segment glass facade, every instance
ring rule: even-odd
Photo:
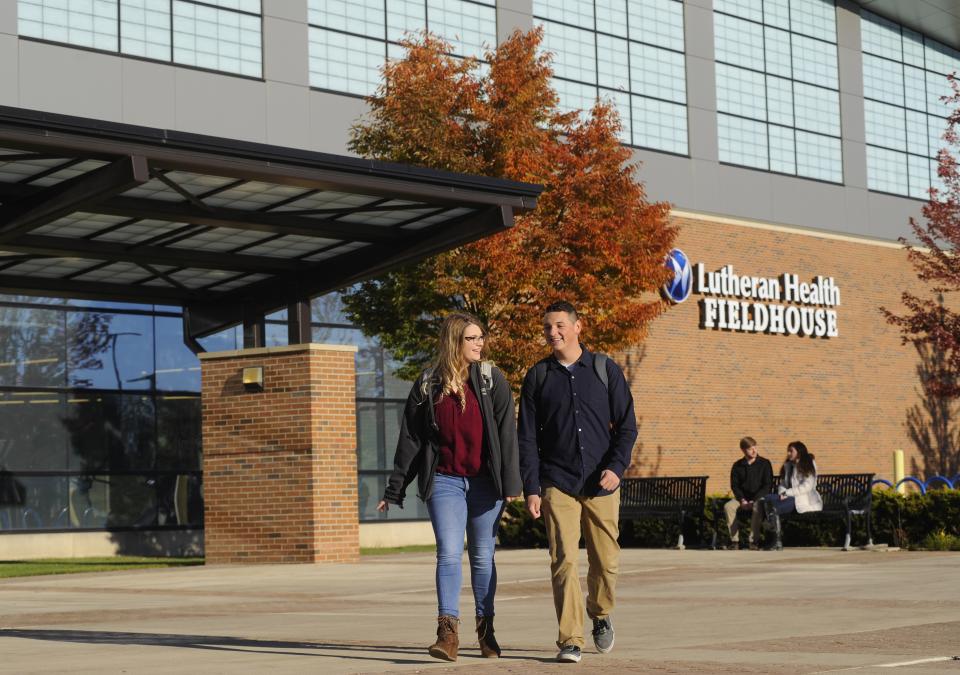
[[[714,6],[719,158],[722,162],[838,183],[843,182],[842,169],[836,13],[833,0],[716,0]]]
[[[940,99],[953,93],[945,75],[960,70],[960,53],[899,25],[865,11],[861,18],[867,159],[868,189],[927,200],[930,186],[941,187],[937,173],[936,154],[945,144],[941,138],[946,128],[946,118],[951,111]]]
[[[262,77],[262,25],[261,0],[18,0],[19,35],[44,40],[257,78]]]
[[[425,28],[450,42],[455,56],[482,59],[485,50],[496,46],[496,13],[494,0],[309,0],[308,11],[309,35],[309,84],[315,88],[361,96],[373,94],[380,80],[380,69],[387,58],[402,55],[398,42],[408,33],[414,33]]]
[[[533,0],[533,10],[536,24],[544,27],[544,49],[554,55],[554,85],[559,95],[561,108],[570,111],[591,109],[598,97],[612,101],[619,111],[623,127],[621,139],[626,144],[684,155],[688,153],[683,3],[675,0]]]
[[[181,311],[173,307],[0,296],[0,531],[48,531],[142,529],[179,529],[203,526],[199,361],[183,343]],[[427,519],[426,509],[414,496],[404,508],[381,514],[375,510],[391,467],[402,411],[411,384],[394,378],[390,354],[345,319],[338,295],[332,294],[313,300],[313,342],[357,345],[357,443],[361,521]],[[209,352],[242,348],[242,330],[235,328],[200,340]],[[267,317],[267,345],[287,345],[285,310]]]
[[[0,296],[0,468],[3,498],[0,504],[0,530],[176,529],[202,526],[199,370],[197,359],[183,345],[179,312],[145,306]]]

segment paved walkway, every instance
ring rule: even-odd
[[[435,661],[424,653],[436,630],[432,554],[376,555],[353,565],[208,567],[0,580],[0,673],[345,673],[386,671],[480,673],[570,672],[687,673],[763,673],[876,672],[959,673],[960,635],[960,554],[789,549],[780,553],[646,550],[632,549],[623,553],[615,650],[606,656],[587,650],[579,667],[553,663],[555,628],[545,551],[500,551],[497,631],[506,657],[494,662],[479,658],[475,640],[467,640],[459,661],[452,665]],[[468,618],[473,614],[469,591],[462,600]]]

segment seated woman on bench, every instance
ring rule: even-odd
[[[780,524],[778,515],[794,512],[802,513],[822,510],[823,506],[820,495],[816,490],[817,478],[815,456],[809,452],[805,444],[799,441],[794,441],[788,445],[786,458],[780,470],[780,479],[776,494],[768,494],[764,499],[765,518],[770,529],[777,530]]]

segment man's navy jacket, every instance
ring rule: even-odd
[[[518,431],[520,465],[525,495],[540,495],[543,488],[553,486],[570,495],[598,496],[611,493],[599,487],[601,471],[609,469],[621,478],[631,460],[632,449],[637,436],[637,430],[632,396],[621,369],[611,358],[606,360],[608,383],[606,388],[594,369],[594,354],[584,349],[580,358],[569,370],[552,355],[541,362],[546,364],[546,371],[541,390],[536,392],[536,366],[527,372],[521,390]]]

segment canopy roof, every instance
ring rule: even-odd
[[[393,267],[473,241],[512,226],[514,211],[534,208],[541,186],[172,131],[0,107],[0,291],[184,305],[189,337],[205,336],[249,317],[375,276]]]

